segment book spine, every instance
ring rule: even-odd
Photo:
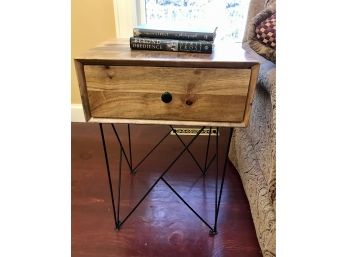
[[[173,31],[157,30],[134,28],[133,31],[133,37],[158,38],[174,39],[183,40],[197,40],[214,41],[215,35],[214,33],[194,32],[187,32]]]
[[[213,46],[213,42],[205,41],[190,41],[184,40],[162,39],[147,38],[135,37],[130,37],[130,45],[131,49],[147,50],[164,51],[192,52],[201,53],[212,53]]]

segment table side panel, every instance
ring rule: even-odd
[[[255,93],[256,86],[257,82],[258,74],[259,74],[260,64],[256,64],[252,66],[251,70],[251,74],[248,93],[247,100],[247,102],[245,110],[244,119],[244,125],[246,128],[249,124],[252,106]]]
[[[90,108],[89,103],[87,90],[86,83],[84,68],[84,65],[80,62],[78,60],[74,60],[75,67],[78,81],[81,100],[83,106],[84,116],[86,121],[89,121],[91,118]]]

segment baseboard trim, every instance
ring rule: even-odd
[[[84,111],[83,113],[83,108],[82,104],[71,104],[71,122],[85,122]]]

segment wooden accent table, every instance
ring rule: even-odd
[[[107,169],[115,222],[115,226],[118,230],[160,180],[163,181],[196,215],[204,223],[209,227],[212,235],[217,234],[217,223],[228,154],[228,148],[234,127],[244,127],[248,125],[259,67],[259,63],[246,53],[239,44],[216,43],[212,54],[134,50],[130,50],[128,38],[104,43],[90,50],[80,57],[75,58],[75,62],[84,112],[86,121],[99,123]],[[183,145],[183,150],[170,164],[129,214],[121,221],[119,213],[120,205],[121,170],[123,155],[131,172],[135,174],[138,167],[167,136],[170,132],[174,133]],[[185,201],[163,177],[186,150],[190,154],[204,176],[213,161],[216,159],[216,197],[214,225],[210,225]],[[168,134],[149,151],[138,165],[133,165],[132,158],[130,124],[156,124],[169,125],[170,130]],[[102,123],[110,123],[120,145],[120,159],[117,206],[115,202]],[[220,187],[218,185],[219,176],[218,155],[217,149],[214,157],[208,162],[207,157],[210,144],[212,127],[216,128],[217,132],[216,141],[216,150],[219,142],[219,128],[224,127],[229,128],[229,139],[224,159],[224,164]],[[209,134],[206,152],[205,163],[202,167],[188,148],[205,128],[209,126]],[[172,125],[202,126],[202,127],[187,145],[183,140]],[[120,139],[114,123],[128,123],[128,136],[129,152],[127,153]]]

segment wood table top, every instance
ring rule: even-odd
[[[159,66],[182,67],[203,67],[226,68],[250,68],[259,62],[243,49],[241,43],[233,43],[225,41],[220,41],[214,42],[214,48],[212,54],[180,52],[140,50],[132,50],[129,45],[129,39],[117,39],[115,40],[107,41],[89,50],[83,54],[74,59],[83,64],[119,65],[148,66]]]

